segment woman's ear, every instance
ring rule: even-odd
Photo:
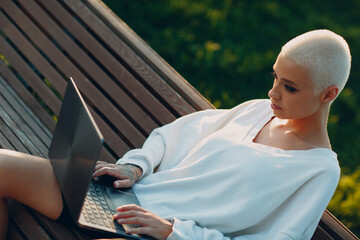
[[[336,98],[339,92],[339,88],[338,87],[334,85],[335,86],[331,86],[324,90],[322,96],[322,100],[324,103],[331,102]]]

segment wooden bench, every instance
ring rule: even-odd
[[[70,75],[75,80],[105,138],[101,159],[113,162],[131,148],[140,147],[152,129],[170,122],[179,117],[198,110],[213,108],[213,106],[190,85],[99,0],[0,0],[0,144],[2,148],[12,149],[36,155],[46,157],[59,110],[67,82]],[[46,218],[17,202],[11,200],[9,239],[85,239],[106,237],[62,225]],[[354,235],[326,210],[312,239],[357,239]]]

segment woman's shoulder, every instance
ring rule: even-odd
[[[340,167],[339,162],[337,158],[337,154],[333,151],[331,149],[325,148],[314,148],[309,150],[303,151],[307,153],[306,155],[308,161],[306,162],[310,162],[313,166],[313,167],[318,166],[320,170],[321,168],[323,173],[328,173],[324,175],[339,176],[340,172]]]

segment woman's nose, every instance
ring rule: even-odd
[[[280,95],[276,86],[276,84],[274,84],[272,88],[273,89],[270,89],[268,93],[268,97],[271,99],[280,99]]]

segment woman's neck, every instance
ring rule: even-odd
[[[328,136],[327,126],[327,122],[329,111],[329,107],[324,106],[324,107],[312,115],[305,118],[299,119],[280,119],[276,118],[273,120],[276,127],[280,127],[284,129],[284,131],[288,131],[296,135],[300,139],[312,145],[320,147],[331,148],[330,142]]]

